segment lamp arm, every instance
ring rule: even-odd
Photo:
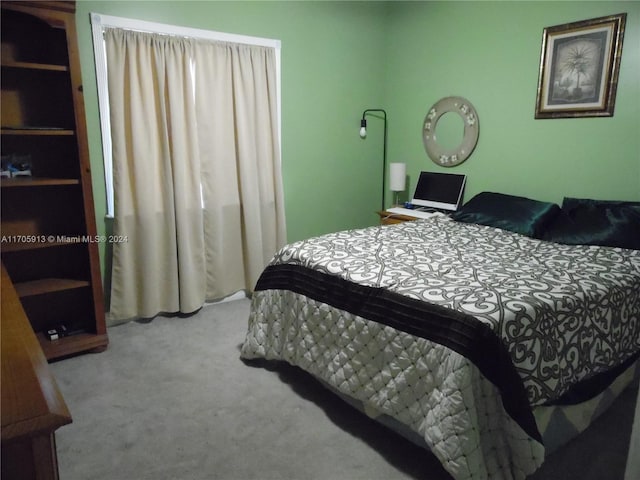
[[[366,126],[366,121],[365,117],[368,113],[373,112],[377,112],[382,113],[384,122],[383,152],[383,165],[382,188],[382,210],[386,209],[385,208],[386,178],[387,152],[387,116],[385,110],[376,108],[377,109],[365,109],[362,116],[361,126]]]
[[[363,111],[362,119],[364,120],[367,113],[372,112],[380,112],[383,114],[385,121],[386,119],[386,111],[383,109],[367,109]]]

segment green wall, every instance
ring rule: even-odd
[[[412,191],[419,170],[443,171],[468,174],[465,200],[481,191],[489,190],[558,202],[565,196],[611,199],[640,200],[640,2],[405,2],[395,3],[389,18],[386,97],[391,123],[389,161],[407,161]],[[628,13],[614,117],[603,118],[557,119],[534,120],[534,116],[542,33],[544,27],[609,15],[622,12]],[[476,150],[464,164],[450,168],[439,167],[426,156],[421,139],[421,128],[426,112],[438,99],[451,95],[466,97],[475,107],[480,118],[480,136]]]
[[[106,231],[103,167],[89,12],[282,40],[282,157],[288,237],[292,241],[332,231],[376,224],[382,174],[382,121],[370,117],[368,139],[358,138],[359,120],[365,108],[386,108],[388,115],[388,161],[406,161],[410,180],[407,191],[411,193],[420,170],[459,172],[468,174],[467,200],[478,191],[489,190],[560,202],[563,196],[640,200],[640,2],[502,2],[377,2],[275,1],[263,2],[147,1],[80,1],[76,5],[98,228]],[[544,27],[627,11],[628,15],[615,113],[613,118],[533,120],[542,31]],[[425,155],[420,132],[425,114],[433,103],[448,95],[465,96],[476,106],[480,120],[480,140],[474,153],[464,164],[450,169],[439,168]],[[102,259],[108,265],[108,254],[103,244]]]

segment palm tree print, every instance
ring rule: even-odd
[[[563,45],[558,51],[558,60],[556,64],[552,98],[557,101],[574,103],[593,97],[596,88],[598,63],[601,50],[601,46],[598,41],[582,38]]]
[[[566,57],[562,65],[563,71],[572,76],[576,76],[576,86],[574,90],[574,96],[580,96],[581,91],[580,84],[581,76],[588,77],[595,61],[594,51],[588,44],[582,43],[570,47]]]

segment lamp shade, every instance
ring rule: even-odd
[[[390,190],[396,192],[405,190],[406,172],[406,163],[390,163]]]

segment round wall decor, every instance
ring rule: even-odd
[[[471,103],[463,97],[452,96],[443,98],[432,106],[425,118],[423,126],[423,139],[425,150],[433,162],[444,167],[452,167],[461,164],[471,155],[477,143],[479,135],[479,122],[477,112]],[[441,117],[450,112],[460,115],[464,123],[464,132],[460,143],[454,149],[447,149],[437,143],[437,124]]]

